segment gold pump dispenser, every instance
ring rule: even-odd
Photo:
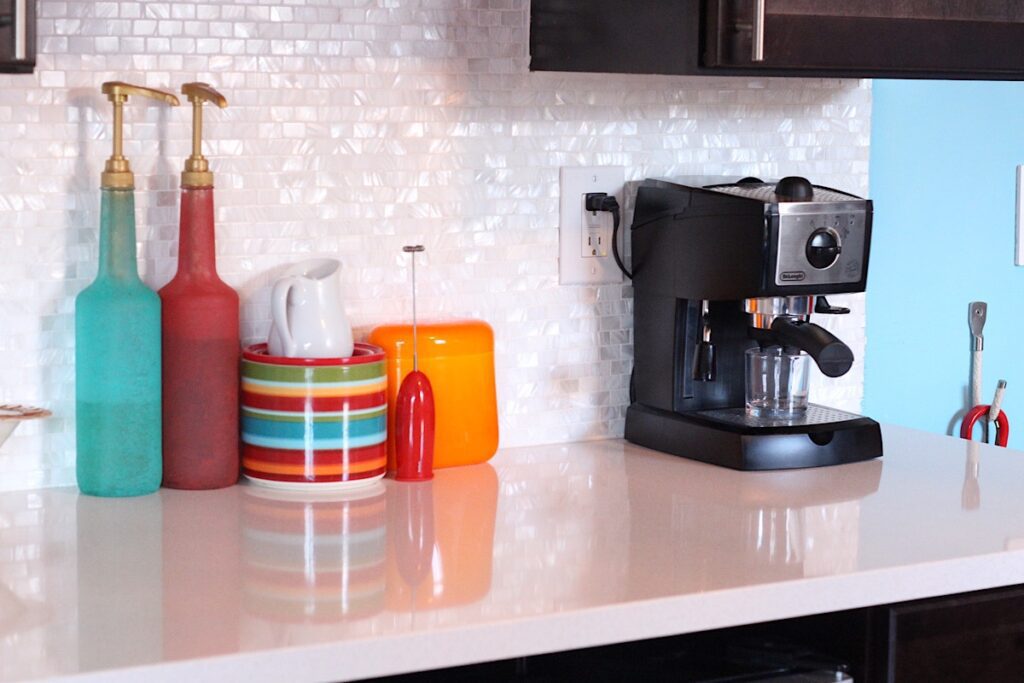
[[[223,95],[206,83],[198,82],[193,82],[182,85],[182,92],[193,105],[193,120],[192,153],[185,163],[185,167],[181,174],[181,186],[184,188],[213,187],[213,174],[209,170],[208,160],[202,155],[202,121],[203,103],[207,101],[215,104],[220,108],[225,108],[228,104],[226,99]]]
[[[134,179],[129,162],[123,155],[123,106],[129,96],[139,96],[159,100],[176,107],[179,103],[178,98],[173,94],[158,90],[117,81],[102,83],[101,92],[106,95],[113,105],[113,151],[111,157],[107,160],[101,176],[101,187],[107,189],[134,189]]]

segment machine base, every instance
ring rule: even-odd
[[[879,424],[870,418],[823,409],[844,418],[837,421],[766,426],[754,426],[737,419],[721,419],[715,416],[716,411],[698,412],[682,414],[663,411],[635,403],[626,410],[625,438],[633,443],[667,453],[738,470],[772,470],[816,467],[868,460],[882,456],[882,440]]]

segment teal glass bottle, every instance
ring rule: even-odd
[[[102,175],[98,277],[77,296],[75,304],[76,365],[76,471],[79,488],[85,494],[107,497],[137,496],[157,491],[162,479],[161,382],[161,308],[159,296],[141,281],[137,268],[134,193],[134,180],[128,162],[122,154],[122,106],[130,94],[149,97],[177,105],[175,95],[118,82],[107,82],[102,89],[114,106],[114,149]]]
[[[160,297],[142,282],[137,271],[133,189],[103,189],[101,199],[100,253],[99,269],[95,281],[78,295],[75,306],[77,478],[82,493],[99,496],[135,496],[157,491],[162,478]]]

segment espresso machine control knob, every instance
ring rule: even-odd
[[[812,233],[806,244],[805,251],[807,259],[812,266],[817,269],[826,269],[835,263],[841,251],[839,236],[835,231],[827,228],[820,228]]]
[[[805,178],[797,176],[789,176],[781,179],[776,185],[774,189],[775,193],[781,201],[796,202],[813,201],[814,197],[814,189],[810,181]]]

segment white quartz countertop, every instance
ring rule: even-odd
[[[244,485],[213,492],[161,491],[156,495],[122,500],[87,498],[68,488],[0,494],[0,681],[69,676],[100,680],[348,680],[696,631],[1007,585],[1024,583],[1024,454],[896,427],[884,427],[885,457],[876,461],[811,470],[744,474],[650,451],[616,440],[504,450],[486,465],[439,470],[431,483],[382,485],[349,499],[287,497]]]

